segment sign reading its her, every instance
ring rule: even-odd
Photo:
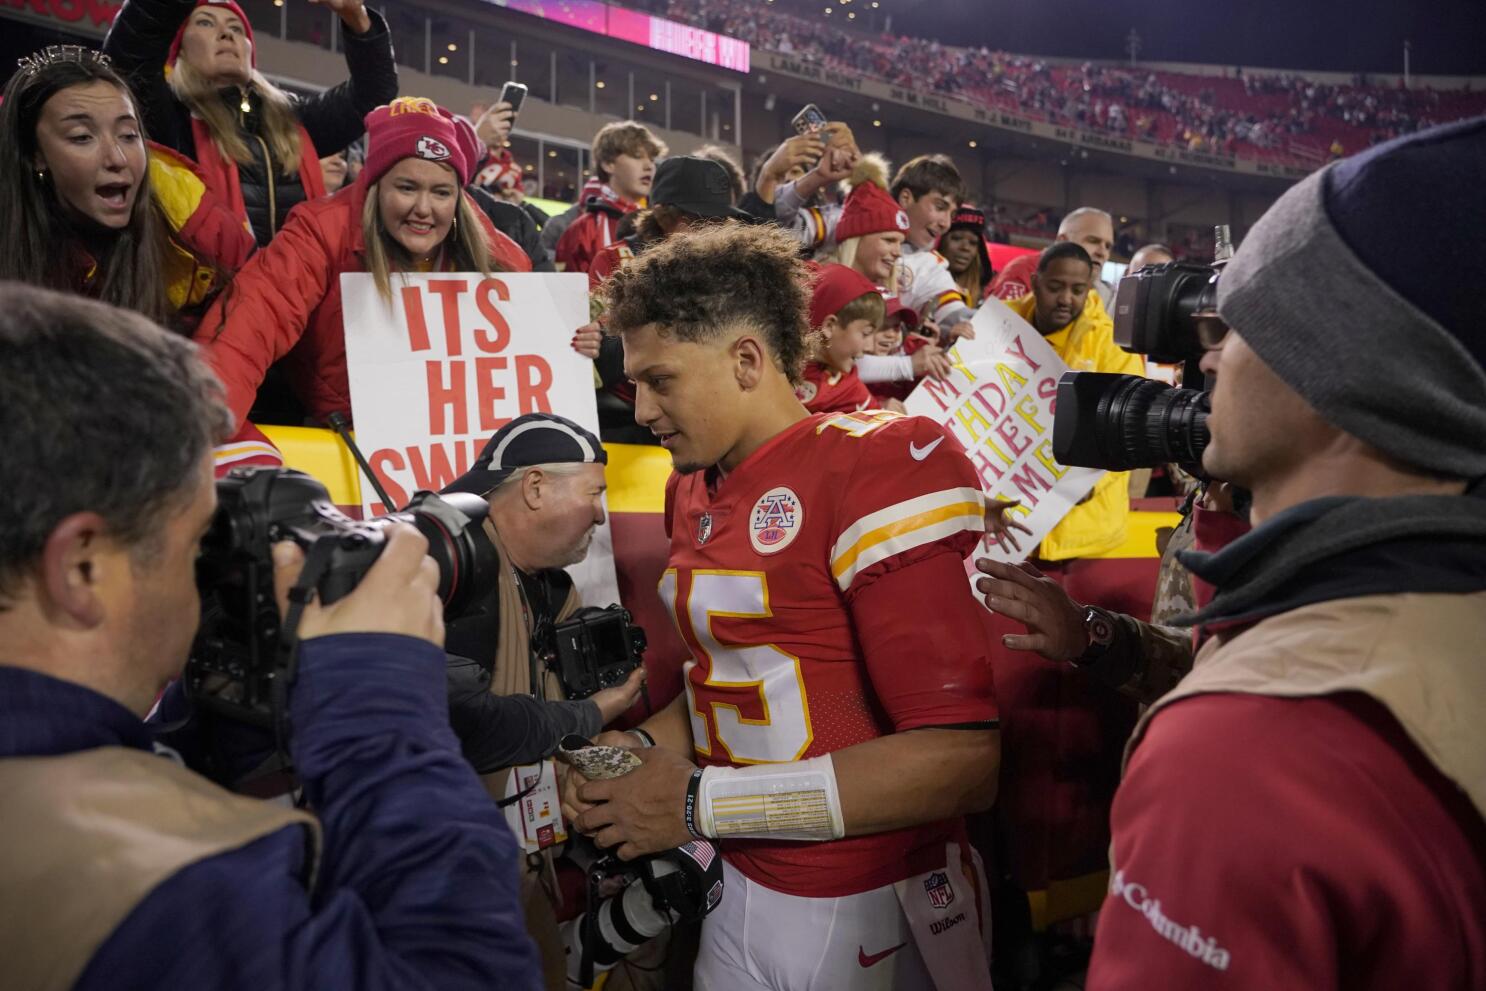
[[[1076,503],[1091,491],[1103,471],[1063,466],[1052,455],[1052,426],[1058,379],[1067,367],[1036,330],[993,296],[983,302],[974,319],[975,339],[961,339],[949,354],[954,366],[947,381],[926,378],[904,403],[909,414],[926,416],[946,425],[965,448],[980,477],[982,488],[993,497],[1021,502],[1008,512],[1032,530],[1031,536],[1017,534],[1021,551],[988,536],[983,540],[985,555],[995,560],[1014,562],[1025,559]]]
[[[342,275],[348,373],[357,438],[371,467],[395,504],[403,506],[417,490],[437,490],[467,471],[492,433],[518,415],[534,412],[557,413],[598,432],[591,363],[568,346],[573,330],[587,322],[586,283],[581,275],[529,274],[429,274],[394,277],[391,306],[379,296],[370,274]],[[362,500],[368,515],[384,512],[373,492],[365,485]]]
[[[391,305],[381,298],[369,273],[342,275],[347,368],[357,440],[372,469],[396,506],[403,507],[417,490],[438,490],[468,470],[491,435],[513,418],[531,412],[557,413],[598,434],[592,362],[573,351],[569,343],[574,329],[588,323],[587,280],[582,274],[502,274],[487,278],[477,274],[449,273],[394,276]],[[586,561],[570,570],[587,603],[618,601],[608,524],[596,531]],[[363,511],[369,516],[385,512],[371,486],[362,485]]]

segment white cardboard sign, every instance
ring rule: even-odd
[[[468,470],[491,435],[512,418],[531,412],[557,413],[598,434],[592,362],[570,348],[573,331],[589,322],[586,277],[580,274],[504,273],[487,278],[477,273],[394,274],[391,306],[377,293],[371,274],[348,273],[341,276],[348,378],[358,444],[394,503],[401,508],[418,489],[438,490]],[[588,558],[570,570],[586,603],[598,605],[619,601],[607,522],[595,535]],[[385,512],[370,484],[362,484],[363,511],[368,517]]]
[[[965,448],[980,477],[983,490],[995,498],[1021,500],[1009,513],[1032,530],[1031,536],[1017,533],[1021,551],[987,536],[982,541],[983,555],[1005,563],[1023,561],[1078,501],[1088,494],[1104,472],[1100,470],[1062,466],[1052,456],[1052,425],[1058,379],[1068,368],[1039,333],[997,298],[985,299],[974,318],[975,339],[960,339],[949,354],[955,366],[946,382],[926,378],[904,403],[908,414],[925,416],[946,425]]]

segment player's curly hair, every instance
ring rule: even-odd
[[[604,286],[606,330],[615,334],[653,324],[659,334],[693,342],[713,339],[729,328],[743,323],[761,332],[776,361],[792,383],[798,385],[811,336],[808,320],[809,274],[799,258],[799,243],[779,227],[730,221],[676,234],[648,248],[631,264],[612,274]]]

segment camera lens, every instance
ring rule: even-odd
[[[468,609],[479,590],[492,587],[492,579],[499,566],[495,550],[482,529],[488,506],[483,499],[462,492],[438,497],[432,493],[420,493],[405,511],[381,519],[411,522],[428,540],[428,553],[438,565],[440,577],[438,593],[445,606],[445,617],[456,618]]]
[[[1100,406],[1096,429],[1101,431],[1100,446],[1106,456],[1106,465],[1112,470],[1125,470],[1165,463],[1198,464],[1210,437],[1206,421],[1211,406],[1206,392],[1172,388],[1148,379],[1130,378],[1109,392]]]

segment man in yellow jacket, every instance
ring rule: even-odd
[[[1045,921],[1095,909],[1103,893],[1110,805],[1118,779],[1121,748],[1137,717],[1133,702],[1096,686],[1072,666],[1003,647],[999,635],[1025,633],[1021,624],[996,615],[990,655],[1003,717],[1003,760],[999,820],[1005,827],[1004,866],[1016,888],[1030,895]],[[1078,244],[1060,241],[1042,252],[1029,294],[1006,304],[1036,329],[1072,370],[1142,375],[1143,358],[1123,351],[1114,343],[1112,321],[1093,287],[1097,271],[1088,253]],[[1033,556],[1033,563],[1080,602],[1141,611],[1121,582],[1121,571],[1086,559],[1116,549],[1125,542],[1130,508],[1127,473],[1107,473],[1049,534]]]
[[[1080,245],[1059,241],[1043,252],[1031,281],[1032,292],[1006,305],[1033,326],[1071,370],[1144,375],[1143,358],[1122,350],[1114,343],[1112,320],[1093,287],[1094,263]],[[1035,557],[1045,561],[1065,561],[1110,551],[1124,543],[1129,510],[1128,473],[1110,473],[1100,480],[1089,497],[1073,508],[1042,542]]]

